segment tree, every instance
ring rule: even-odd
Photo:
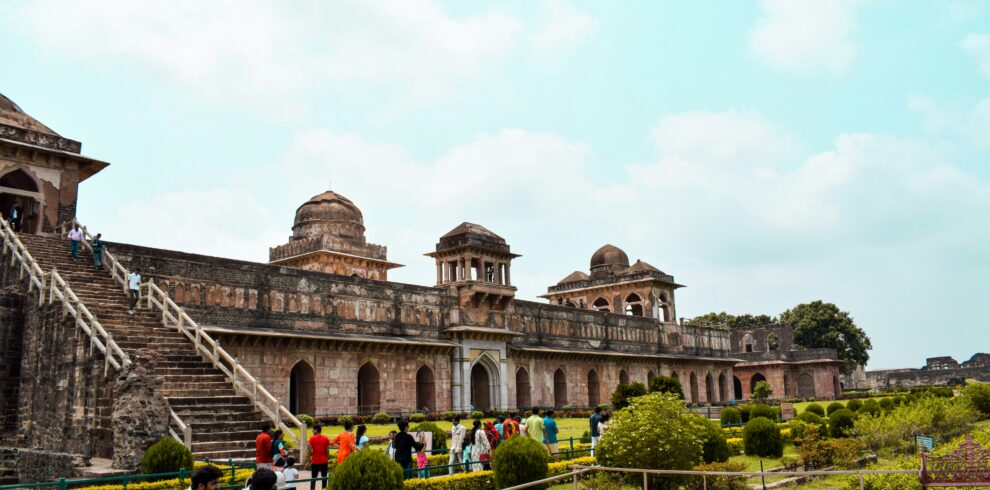
[[[773,394],[773,388],[766,380],[762,380],[757,382],[753,388],[751,395],[752,399],[758,402],[762,403]]]
[[[724,312],[716,313],[712,312],[695,318],[690,321],[691,324],[702,325],[725,325],[734,329],[749,329],[773,324],[777,322],[777,318],[762,314],[758,315],[745,314],[736,316]]]
[[[631,383],[623,384],[618,385],[616,389],[611,396],[611,400],[612,408],[617,410],[625,407],[629,405],[629,400],[636,397],[646,395],[648,390],[646,388],[642,383],[635,382]]]
[[[684,398],[682,386],[678,378],[670,376],[656,376],[649,384],[649,392],[653,393],[657,392],[662,393],[671,393],[682,399]]]
[[[843,361],[842,372],[851,373],[857,365],[866,363],[869,359],[868,351],[872,348],[871,342],[863,330],[856,325],[848,312],[841,311],[836,305],[818,300],[810,303],[801,304],[780,314],[781,321],[792,326],[796,345],[806,348],[829,348],[836,349],[839,359]]]

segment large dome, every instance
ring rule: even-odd
[[[608,244],[602,247],[595,252],[591,259],[590,265],[593,271],[596,267],[605,266],[616,266],[629,267],[629,260],[627,254],[622,250],[612,245]]]
[[[350,200],[332,191],[328,191],[311,198],[297,209],[293,229],[293,239],[300,239],[326,235],[331,235],[354,240],[364,240],[363,216],[359,208]]]

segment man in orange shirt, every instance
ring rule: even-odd
[[[317,424],[313,428],[313,435],[309,438],[308,443],[311,449],[311,478],[319,478],[322,473],[323,478],[321,481],[321,489],[327,487],[328,463],[328,458],[330,441],[326,436],[322,435],[322,429],[321,425]],[[311,490],[315,490],[316,481],[311,481]]]
[[[262,432],[256,437],[256,468],[263,468],[272,469],[273,458],[272,457],[272,439],[270,434],[273,424],[269,421],[265,421],[262,425]]]
[[[335,437],[331,442],[331,446],[338,447],[337,458],[337,465],[341,464],[352,452],[356,451],[355,436],[351,431],[353,427],[353,423],[347,420],[344,424],[344,432]]]

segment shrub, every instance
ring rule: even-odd
[[[773,410],[769,406],[762,404],[758,404],[753,406],[750,412],[749,416],[750,420],[760,417],[763,417],[774,421],[774,417]]]
[[[298,414],[296,417],[308,427],[312,427],[315,423],[315,419],[311,416],[306,414]]]
[[[731,456],[741,455],[744,451],[744,443],[743,439],[739,437],[729,438],[726,440],[729,451]]]
[[[447,411],[442,413],[442,419],[446,421],[452,421],[454,417],[458,415],[458,413],[453,411]]]
[[[382,451],[363,450],[352,454],[341,464],[336,466],[328,485],[329,490],[401,490],[403,486],[403,471],[400,465],[389,458]]]
[[[809,424],[813,424],[821,426],[825,424],[825,420],[817,414],[812,412],[805,411],[800,414],[796,419],[800,421]]]
[[[702,458],[705,463],[712,463],[728,461],[730,454],[730,450],[726,441],[726,437],[724,432],[719,425],[706,419],[702,418],[704,429],[702,436],[703,437],[702,450]]]
[[[858,412],[860,414],[877,415],[881,413],[881,408],[879,404],[875,399],[869,399],[864,402],[862,407]]]
[[[783,440],[777,425],[769,419],[762,417],[758,417],[750,420],[745,427],[743,432],[744,446],[746,455],[764,457],[768,456],[779,457],[783,454]]]
[[[647,394],[646,386],[641,383],[633,382],[634,383],[621,384],[617,386],[611,397],[611,403],[613,408],[617,410],[625,407],[629,405],[629,399],[645,395]]]
[[[409,420],[414,423],[418,423],[426,421],[426,415],[422,413],[415,413],[411,415],[410,414]]]
[[[710,488],[729,490],[741,490],[748,489],[746,482],[748,477],[742,476],[719,476],[707,476],[707,487],[700,477],[691,478],[683,488],[691,490],[700,490],[704,488]],[[746,464],[741,462],[719,462],[698,465],[693,468],[696,471],[731,472],[741,472],[746,471]]]
[[[788,424],[790,431],[790,441],[796,446],[800,446],[804,441],[808,433],[813,432],[824,437],[827,428],[824,422],[821,424],[810,423],[795,419]]]
[[[848,401],[845,408],[853,412],[858,412],[862,408],[863,404],[862,400],[857,399],[853,399]]]
[[[879,403],[880,408],[884,411],[889,411],[894,407],[894,403],[892,398],[886,397],[888,398],[880,398]]]
[[[845,437],[848,435],[848,431],[853,427],[856,416],[854,413],[847,409],[843,409],[835,412],[829,417],[829,430],[831,437],[838,438]]]
[[[903,470],[913,470],[913,473],[899,474],[863,474],[863,487],[860,486],[859,475],[850,475],[845,477],[840,488],[844,490],[892,490],[915,489],[920,488],[918,476],[918,460],[916,456],[898,458],[890,462],[885,462],[882,467],[871,466],[866,469]]]
[[[152,445],[144,454],[141,461],[141,465],[144,473],[149,474],[168,473],[175,472],[181,469],[191,470],[193,467],[193,461],[192,452],[181,443],[170,437],[165,437]]]
[[[477,410],[470,412],[470,417],[473,419],[479,420],[483,418],[485,414],[481,411]]]
[[[820,405],[816,403],[812,403],[805,408],[804,412],[808,412],[816,414],[820,417],[824,417],[826,413],[825,412],[824,408]]]
[[[682,399],[684,398],[682,386],[678,378],[669,376],[656,376],[649,384],[649,393],[670,393],[675,395]]]
[[[722,425],[728,425],[739,424],[742,420],[740,410],[732,407],[722,408],[720,421]]]
[[[768,382],[764,381],[758,381],[752,391],[751,396],[754,400],[761,402],[765,400],[773,395],[773,388]]]
[[[740,412],[742,422],[748,422],[750,418],[750,413],[753,405],[744,404],[737,407]]]
[[[806,468],[811,469],[821,468],[834,465],[842,467],[853,466],[863,448],[863,444],[854,438],[838,439],[821,439],[817,433],[810,432],[803,443],[798,449],[798,453]]]
[[[950,398],[954,397],[954,393],[951,387],[943,386],[939,387],[931,387],[928,392],[937,397]]]
[[[782,415],[780,406],[775,405],[771,407],[773,414],[773,418],[771,419],[777,421],[782,420]]]
[[[894,396],[893,399],[895,405],[900,406],[898,405],[903,405],[906,401],[904,397],[902,396]]]
[[[963,390],[963,394],[972,406],[981,413],[984,418],[990,416],[990,385],[982,383],[974,382],[967,385]]]
[[[845,409],[846,407],[842,403],[838,402],[833,402],[828,405],[827,409],[826,414],[830,416],[833,413],[838,410]]]
[[[347,422],[351,422],[357,425],[357,422],[354,421],[354,418],[348,415],[343,415],[338,418],[338,424],[343,425]]]
[[[504,488],[546,478],[548,473],[549,454],[543,445],[528,437],[513,437],[498,446],[495,450],[492,457],[492,467],[494,472],[495,488]]]
[[[860,417],[855,420],[853,433],[865,443],[871,450],[883,450],[906,453],[915,451],[913,434],[928,434],[937,435],[942,441],[969,431],[979,414],[966,399],[960,398],[951,399],[923,396],[913,403],[900,406],[889,412],[878,417]]]
[[[432,432],[432,444],[434,448],[441,448],[446,447],[447,439],[447,432],[436,424],[432,422],[422,422],[411,428],[410,432]]]
[[[392,419],[390,415],[384,412],[376,412],[371,419],[371,423],[381,425],[387,424],[391,423]]]
[[[785,469],[789,471],[793,471],[803,464],[803,461],[799,457],[789,456],[782,456],[780,459],[780,463]]]

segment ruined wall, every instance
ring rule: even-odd
[[[21,483],[31,483],[55,481],[61,478],[71,478],[74,473],[74,457],[70,454],[61,452],[30,450],[19,449],[16,454],[17,478]]]
[[[17,404],[19,387],[22,344],[22,331],[24,319],[23,310],[23,295],[13,288],[5,290],[0,290],[0,442],[10,444],[17,427]]]
[[[985,382],[990,382],[990,367],[981,366],[972,368],[942,369],[937,370],[915,369],[904,369],[867,371],[865,382],[861,381],[855,386],[850,385],[847,380],[847,388],[876,389],[881,389],[895,386],[908,388],[918,386],[953,386],[959,384],[965,384],[965,379],[974,379]]]
[[[734,374],[740,383],[742,391],[742,399],[749,399],[757,377],[761,376],[774,388],[773,397],[778,398],[793,397],[823,399],[832,399],[841,394],[840,373],[838,363],[827,362],[791,364],[776,362],[752,363],[737,364],[734,368]]]

